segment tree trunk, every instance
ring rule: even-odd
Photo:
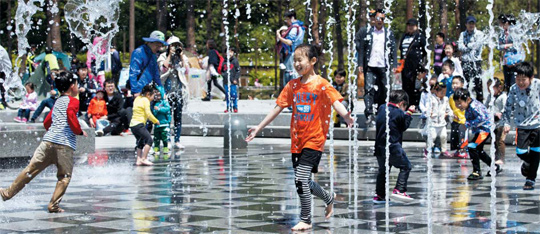
[[[130,55],[131,55],[135,48],[135,0],[130,0],[129,17],[129,51]]]
[[[222,11],[224,10],[224,7],[221,3],[220,6],[220,17],[222,20],[220,21],[221,33],[220,35],[224,35],[221,38],[221,48],[220,52],[225,51],[226,49],[227,38],[226,37],[224,21],[228,20],[227,19],[224,15],[223,17]]]
[[[447,37],[448,35],[448,5],[446,1],[447,0],[440,0],[439,3],[440,22],[440,24],[441,32],[443,32]]]
[[[461,32],[466,30],[466,20],[468,8],[467,4],[468,5],[466,0],[459,0],[459,22],[460,20],[459,29],[460,29],[459,31]],[[457,13],[456,16],[458,15]]]
[[[384,9],[384,0],[376,0],[376,9]]]
[[[240,51],[239,38],[238,33],[239,19],[237,18],[240,18],[236,16],[236,13],[233,13],[235,16],[234,34],[235,42],[235,46],[237,50],[237,53],[241,52]],[[234,0],[235,6],[238,7],[238,0]]]
[[[538,74],[540,71],[540,41],[536,40],[536,64],[537,68],[536,73],[539,78],[540,76]],[[537,3],[537,12],[540,12],[540,0],[538,0]]]
[[[311,27],[313,39],[312,44],[315,45],[319,45],[320,43],[319,33],[318,12],[318,0],[311,0],[312,18],[312,27]]]
[[[11,23],[12,19],[11,10],[11,2],[13,1],[8,1],[8,6],[6,14],[7,14],[7,18],[6,25],[12,25],[11,30],[8,30],[7,34],[8,40],[8,52],[10,56],[12,53],[12,48],[13,38],[11,35],[12,31],[14,28],[13,24]]]
[[[333,11],[334,17],[336,21],[335,28],[334,26],[335,32],[334,30],[337,45],[338,59],[338,70],[340,69],[344,69],[343,40],[340,13],[341,15],[340,6],[340,0],[333,0],[333,6],[334,10]]]
[[[413,18],[413,0],[406,0],[406,19],[404,20],[407,20]]]
[[[357,19],[359,23],[359,28],[357,28],[357,31],[361,28],[366,26],[367,22],[367,7],[366,0],[360,0],[359,3],[359,11]]]
[[[157,26],[158,30],[164,33],[164,35],[167,31],[167,24],[168,26],[167,17],[168,13],[167,12],[167,0],[156,0],[156,18]]]
[[[187,5],[186,24],[187,33],[186,46],[186,47],[188,51],[192,52],[192,53],[196,51],[195,48],[195,24],[194,13],[195,5],[194,7],[195,1],[193,0],[188,0],[186,1]]]
[[[206,11],[207,16],[206,19],[206,24],[207,34],[206,36],[207,40],[212,39],[212,31],[213,33],[212,26],[212,17],[213,19],[212,12],[212,2],[211,0],[207,0]]]
[[[49,33],[51,41],[51,42],[50,46],[54,49],[52,50],[60,52],[62,51],[62,44],[60,30],[61,17],[60,16],[59,5],[58,0],[52,0],[50,3],[52,2],[51,8],[50,6],[47,14],[50,14],[51,20],[52,18],[53,23],[50,27],[50,31]],[[57,9],[56,13],[52,13],[52,9]]]
[[[323,1],[321,0],[320,5],[318,19],[318,25],[321,33],[320,34],[319,39],[322,51],[323,51],[324,51],[325,45],[326,27],[325,23],[327,19],[327,6],[321,2]],[[326,64],[326,60],[324,52],[322,52],[321,56],[319,56],[319,65],[322,70],[321,73],[324,78],[326,78],[328,74],[327,73],[328,69],[324,66],[322,66]]]

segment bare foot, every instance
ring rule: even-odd
[[[325,219],[329,219],[333,214],[334,213],[333,206],[334,208],[334,203],[336,196],[335,192],[333,195],[333,200],[331,204],[330,202],[330,204],[326,206],[325,211]]]
[[[505,163],[501,160],[497,160],[495,163],[495,164],[502,165]]]
[[[151,162],[147,159],[146,159],[141,162],[143,164],[141,165],[147,166],[151,166],[154,164]]]
[[[136,166],[140,166],[144,163],[141,162],[143,161],[138,158],[136,162]]]
[[[308,230],[312,228],[312,225],[310,224],[308,224],[304,222],[299,222],[298,224],[294,226],[291,230],[293,231],[297,231]]]

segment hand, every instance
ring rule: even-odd
[[[495,116],[499,119],[503,118],[502,117],[502,113],[496,113]]]
[[[90,125],[92,128],[96,128],[96,126],[92,120],[90,121]]]
[[[279,29],[277,32],[276,30],[276,38],[279,40],[281,38],[281,34]]]
[[[245,140],[246,142],[250,142],[251,141],[255,138],[257,134],[260,130],[258,126],[256,126],[252,127],[252,128],[248,130],[248,135]]]
[[[83,87],[79,88],[79,92],[85,92],[85,88],[81,88]]]
[[[156,110],[159,110],[159,107],[155,106],[154,109],[154,110],[158,111]]]
[[[504,129],[504,133],[507,133],[505,134],[509,133],[510,129],[510,126],[505,126]]]
[[[88,137],[87,133],[84,131],[82,131],[82,135],[85,137]]]
[[[392,68],[392,73],[396,73],[396,68]]]
[[[359,65],[358,70],[359,73],[363,73],[363,68],[364,67],[360,66]]]
[[[159,119],[155,124],[158,125],[160,125]]]
[[[456,116],[453,117],[454,121],[458,122],[459,120],[460,119]]]
[[[103,120],[107,120],[109,118],[107,116],[103,116],[99,119]]]
[[[137,93],[133,94],[134,97],[138,97],[140,94],[141,93]],[[128,98],[130,96],[128,93]]]
[[[415,113],[416,111],[416,106],[415,105],[411,105],[410,107],[409,105],[408,111],[412,112],[410,113]]]
[[[54,96],[55,94],[56,96],[56,91],[55,90],[51,90],[50,93],[50,95]]]
[[[349,128],[352,128],[354,124],[354,120],[351,116],[351,112],[348,112],[346,116],[343,116],[344,119],[346,123]]]
[[[235,80],[231,82],[234,84],[237,85],[238,82]]]

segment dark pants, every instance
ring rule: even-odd
[[[515,73],[515,69],[514,67],[506,66],[507,65],[503,66],[504,82],[505,86],[505,90],[508,91],[513,84],[515,84],[515,80],[516,76]]]
[[[118,85],[120,77],[120,71],[116,71],[118,72],[112,72],[112,78],[114,82],[115,86],[115,87],[119,87]]]
[[[182,119],[183,107],[184,103],[182,98],[178,101],[172,102],[171,104],[171,108],[173,108],[174,128],[175,133],[174,139],[175,143],[179,143],[182,129]]]
[[[530,180],[535,181],[537,175],[537,171],[539,167],[540,159],[540,129],[521,129],[517,129],[516,143],[516,147],[517,155],[520,159],[529,164],[528,174],[527,179]]]
[[[40,116],[43,111],[45,107],[48,107],[51,111],[56,101],[56,99],[51,98],[47,98],[42,101],[32,116],[31,120],[35,120]]]
[[[491,166],[491,161],[492,161],[490,157],[483,149],[484,145],[489,138],[490,134],[486,132],[480,132],[482,133],[477,133],[471,141],[470,140],[468,146],[468,150],[473,166],[473,172],[478,172],[476,173],[481,174],[480,160],[481,160],[489,166]]]
[[[372,115],[374,115],[377,108],[379,106],[385,103],[387,88],[386,90],[387,79],[386,72],[386,68],[367,67],[365,74],[365,96],[364,94],[365,109],[364,113],[366,118]],[[373,107],[376,103],[377,107]]]
[[[104,134],[119,135],[125,130],[129,128],[129,121],[130,123],[132,113],[131,112],[131,108],[127,108],[129,109],[121,109],[116,117],[108,119],[111,122],[108,126],[103,129]]]
[[[151,135],[149,131],[146,129],[144,124],[139,124],[131,127],[131,130],[136,139],[136,144],[138,149],[142,149],[147,145],[151,146],[153,144],[153,140]]]
[[[3,87],[4,82],[0,82],[0,90],[1,104],[5,106],[5,108],[7,108],[7,104],[5,96],[6,90],[5,92],[4,85]]]
[[[219,90],[225,94],[226,92],[224,88],[218,83],[217,78],[216,76],[211,76],[211,79],[207,81],[207,88],[208,94],[207,92],[208,97],[211,97],[212,83],[213,81],[214,86],[216,86]]]
[[[400,169],[397,180],[395,188],[402,192],[407,192],[407,183],[410,172],[412,167],[410,162],[400,143],[394,143],[389,146],[390,151],[389,164],[390,167],[395,167]],[[380,149],[380,155],[377,155],[377,160],[379,167],[377,178],[376,187],[376,194],[381,197],[384,197],[386,193],[385,184],[386,173],[385,164],[386,155],[385,154],[386,149],[383,145]]]
[[[434,70],[436,77],[440,76],[438,75],[442,73],[442,67],[440,66],[434,66]]]
[[[464,61],[462,62],[463,66],[463,71],[465,78],[469,85],[473,85],[473,92],[475,93],[477,101],[483,102],[483,90],[482,81],[480,75],[482,71],[482,61],[478,61],[472,62]],[[472,80],[472,84],[470,83]]]
[[[450,149],[452,150],[456,150],[460,149],[460,146],[465,136],[467,129],[464,125],[453,121],[451,124],[450,143]]]
[[[17,116],[21,118],[24,118],[29,119],[30,114],[31,110],[29,109],[20,109],[18,110],[18,114]]]
[[[418,73],[417,70],[410,70],[409,68],[405,67],[401,73],[402,85],[402,89],[408,94],[409,100],[409,104],[412,105],[418,106],[421,94],[422,93],[417,91],[415,85]]]

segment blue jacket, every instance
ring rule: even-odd
[[[164,94],[165,93],[163,88],[162,87],[158,87],[159,92],[160,90],[161,100],[159,101],[153,101],[151,107],[152,112],[155,117],[159,120],[160,124],[158,127],[168,127],[171,120],[171,108],[167,100],[165,99]],[[158,110],[154,110],[156,109],[153,107],[158,107]]]
[[[490,114],[485,106],[477,100],[473,99],[472,100],[465,112],[466,122],[466,128],[471,130],[474,135],[481,132],[491,132],[490,128],[491,124]]]
[[[149,84],[153,81],[159,86],[162,86],[159,69],[157,62],[157,57],[146,44],[141,46],[134,50],[131,56],[129,75],[129,79],[131,87],[131,91],[133,94],[141,92],[143,87]],[[144,73],[140,76],[139,80],[136,79],[144,69]]]
[[[386,105],[388,105],[389,117],[390,139],[389,144],[402,144],[403,131],[404,133],[409,127],[412,120],[411,114],[407,113],[400,109],[393,103],[389,103],[384,105],[379,106],[378,113],[376,119],[376,131],[375,152],[375,156],[380,155],[384,152],[384,148],[386,147],[387,136],[386,131]]]

